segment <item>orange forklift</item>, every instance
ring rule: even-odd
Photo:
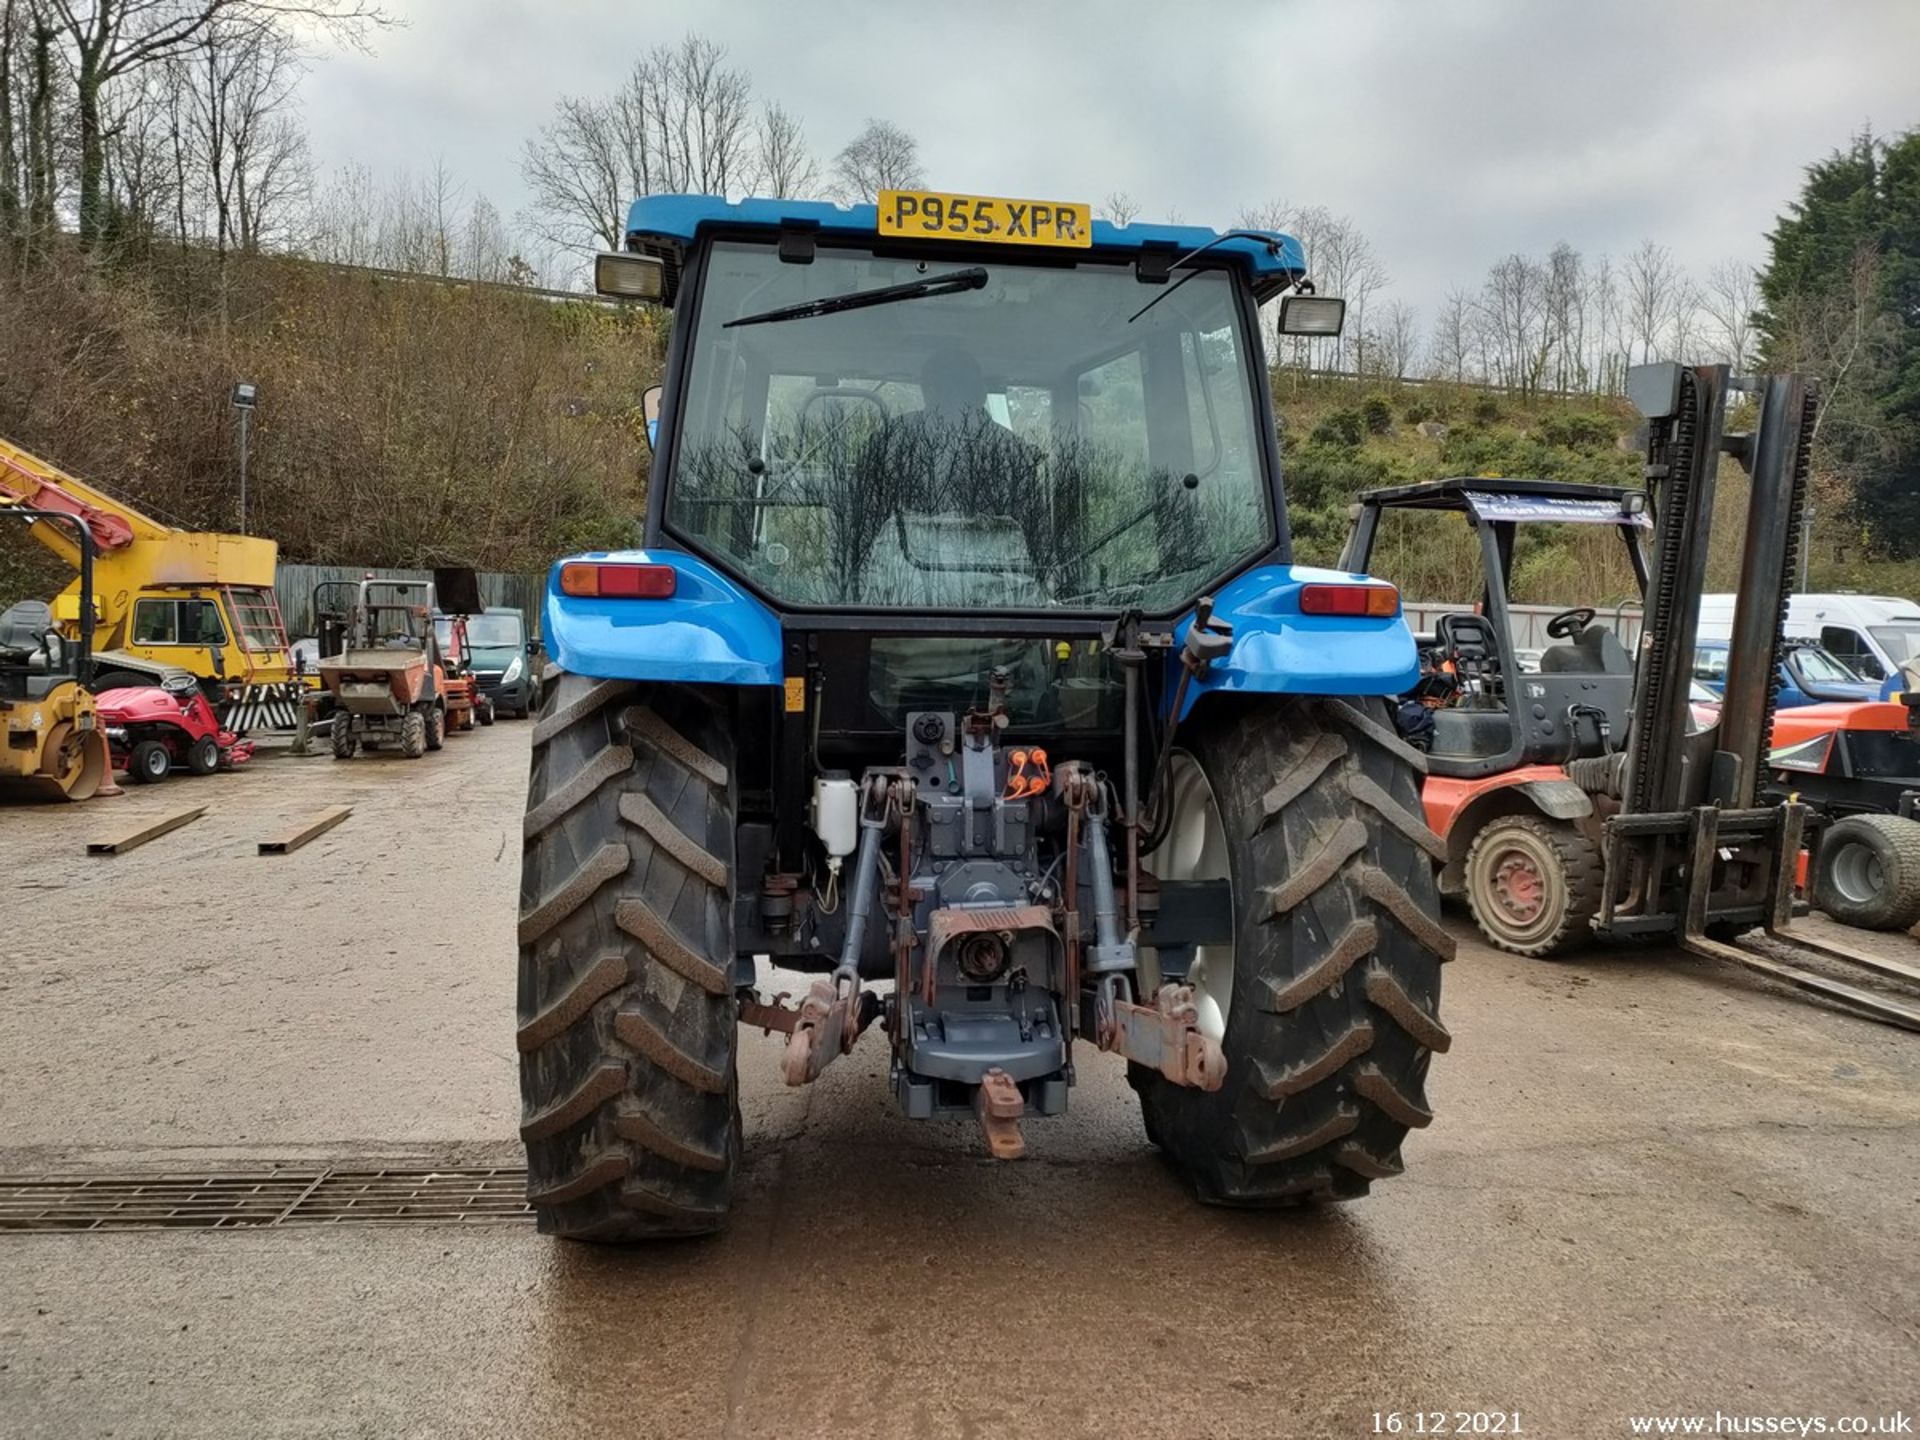
[[[1877,980],[1920,984],[1920,968],[1791,931],[1803,849],[1819,874],[1822,832],[1831,814],[1778,789],[1782,769],[1771,749],[1785,606],[1802,528],[1814,409],[1811,383],[1799,375],[1733,378],[1725,367],[1657,364],[1629,371],[1629,395],[1648,421],[1645,492],[1535,480],[1456,478],[1362,494],[1342,567],[1368,569],[1384,512],[1405,509],[1459,513],[1478,535],[1486,584],[1479,608],[1441,616],[1425,646],[1427,676],[1400,709],[1402,733],[1426,752],[1425,812],[1446,845],[1441,892],[1465,899],[1482,933],[1496,947],[1531,957],[1558,955],[1592,941],[1665,937],[1687,949],[1764,973],[1873,1018],[1920,1031],[1920,1004],[1781,958],[1798,952],[1872,971]],[[1644,624],[1633,651],[1587,606],[1553,616],[1536,670],[1518,663],[1510,596],[1516,526],[1541,519],[1607,525],[1619,531],[1644,598]],[[1720,458],[1731,453],[1752,475],[1726,686],[1717,710],[1696,709],[1692,671]],[[1760,419],[1751,434],[1725,432],[1727,395],[1751,393]],[[1765,951],[1730,942],[1762,928],[1771,944]]]

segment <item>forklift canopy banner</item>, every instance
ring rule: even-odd
[[[1612,501],[1601,499],[1581,499],[1544,496],[1469,492],[1468,500],[1479,519],[1494,521],[1549,522],[1623,525],[1651,530],[1651,518],[1644,508],[1631,511]]]

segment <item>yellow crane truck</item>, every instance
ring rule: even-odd
[[[197,678],[228,730],[292,728],[303,686],[295,670],[274,588],[277,544],[261,537],[189,531],[168,525],[10,443],[0,439],[0,504],[69,516],[84,526],[94,546],[93,583],[96,636],[93,691],[157,683],[184,670]],[[70,526],[41,518],[28,533],[78,572],[82,548]],[[81,581],[77,578],[54,601],[54,619],[70,631],[79,621]]]

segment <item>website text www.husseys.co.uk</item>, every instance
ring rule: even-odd
[[[1902,1411],[1880,1417],[1859,1415],[1829,1417],[1796,1415],[1728,1413],[1716,1411],[1709,1415],[1653,1415],[1628,1417],[1628,1434],[1660,1436],[1771,1436],[1803,1437],[1837,1435],[1878,1436],[1907,1436],[1916,1435],[1914,1416]]]

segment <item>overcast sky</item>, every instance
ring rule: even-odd
[[[406,26],[374,37],[372,52],[318,59],[303,92],[318,168],[360,161],[380,173],[427,170],[437,157],[510,218],[525,202],[518,157],[561,93],[606,94],[642,51],[694,29],[723,44],[757,89],[799,115],[822,166],[870,114],[893,120],[918,137],[930,185],[979,193],[1097,201],[1116,189],[1131,192],[1149,220],[1177,210],[1185,221],[1225,228],[1242,207],[1277,197],[1350,215],[1373,241],[1400,295],[1428,315],[1450,284],[1472,284],[1506,252],[1541,253],[1563,237],[1591,256],[1660,239],[1698,274],[1723,257],[1762,258],[1762,234],[1797,187],[1802,167],[1867,123],[1888,134],[1920,125],[1920,0],[1745,0],[1185,0],[929,4],[810,0],[382,0]]]

